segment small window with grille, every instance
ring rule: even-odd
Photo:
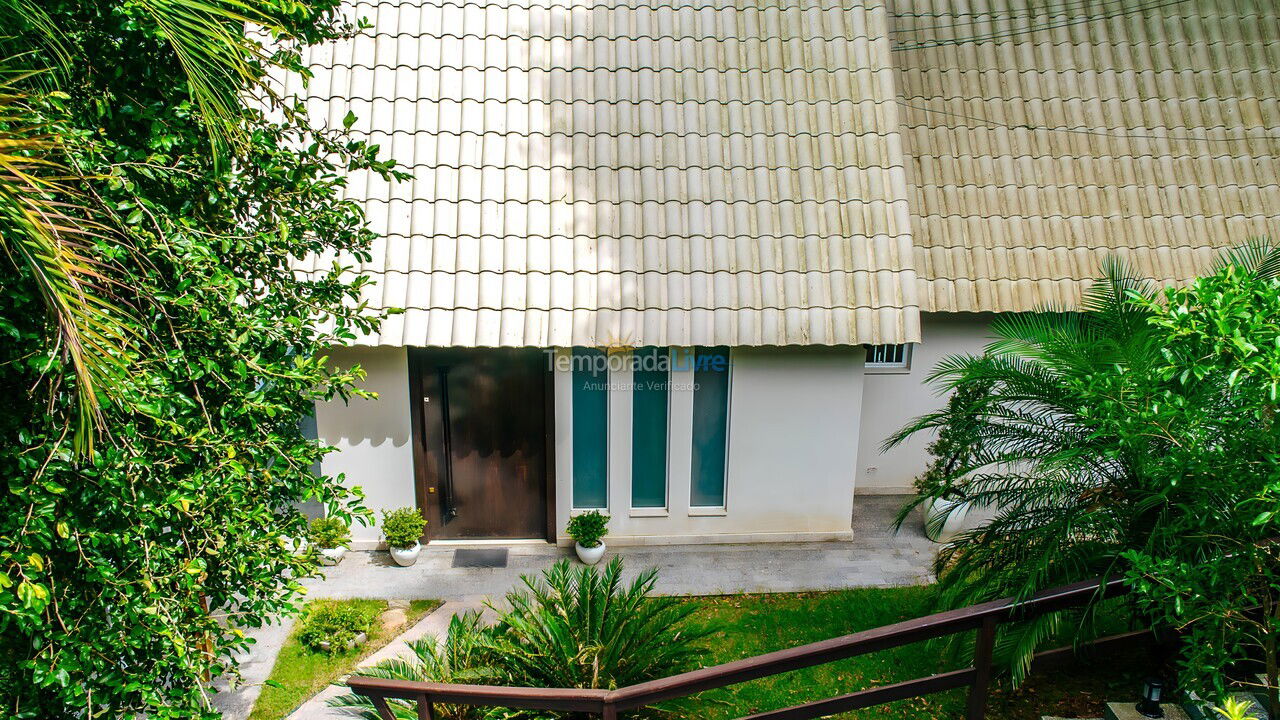
[[[911,344],[885,344],[868,346],[865,366],[869,370],[892,370],[901,371],[910,369],[911,355]]]

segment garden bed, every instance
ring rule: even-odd
[[[413,600],[406,610],[407,623],[397,630],[383,633],[379,624],[374,622],[364,643],[352,649],[330,654],[311,651],[298,638],[303,623],[298,623],[280,651],[270,676],[255,704],[249,720],[279,720],[292,712],[305,701],[351,671],[362,660],[383,647],[398,635],[441,604],[438,600]],[[386,600],[354,599],[336,603],[376,616],[389,608]]]

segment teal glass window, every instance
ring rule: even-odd
[[[632,426],[632,449],[631,476],[632,508],[663,508],[667,506],[667,480],[669,396],[670,378],[667,352],[661,348],[637,348],[633,355]]]
[[[692,439],[691,507],[721,507],[725,506],[729,403],[730,395],[730,353],[727,347],[696,348],[693,354],[694,383]]]
[[[572,467],[573,483],[572,502],[574,508],[606,508],[608,504],[607,482],[608,478],[608,378],[607,357],[603,351],[590,348],[574,348],[572,352]]]

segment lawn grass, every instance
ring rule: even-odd
[[[352,670],[361,660],[386,645],[400,631],[384,634],[376,621],[366,642],[355,649],[332,655],[312,652],[297,641],[297,625],[282,648],[268,680],[254,706],[249,720],[281,720],[313,695]],[[406,613],[409,622],[400,630],[405,629],[441,604],[438,600],[412,600]],[[376,616],[388,608],[386,600],[356,599],[343,601],[369,612]]]
[[[839,592],[694,598],[687,601],[700,605],[699,620],[715,623],[721,629],[706,641],[708,666],[860,631],[925,615],[931,611],[932,588],[922,586],[880,589],[856,589]],[[926,643],[915,644],[703,693],[697,697],[699,720],[722,720],[840,695],[875,686],[912,679],[962,667],[963,662]],[[1042,715],[1073,717],[1101,717],[1104,701],[1131,699],[1140,687],[1143,663],[1141,658],[1114,656],[1033,677],[1015,691],[1004,681],[997,681],[993,689],[987,717],[991,720],[1037,720]],[[843,714],[839,718],[890,720],[963,718],[968,690],[961,689]]]

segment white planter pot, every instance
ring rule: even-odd
[[[598,545],[590,548],[585,547],[579,543],[575,543],[575,550],[578,557],[582,562],[588,565],[596,565],[602,558],[606,549],[606,544],[602,542]]]
[[[418,559],[422,548],[420,543],[415,543],[411,548],[405,548],[389,547],[389,551],[392,558],[399,566],[405,567],[414,565]]]
[[[327,566],[334,566],[338,564],[346,553],[346,547],[337,547],[335,548],[320,548],[319,551],[321,564]]]
[[[934,499],[923,504],[924,526],[925,535],[935,542],[942,543],[950,542],[961,530],[969,510],[969,506],[967,502],[960,500]]]

